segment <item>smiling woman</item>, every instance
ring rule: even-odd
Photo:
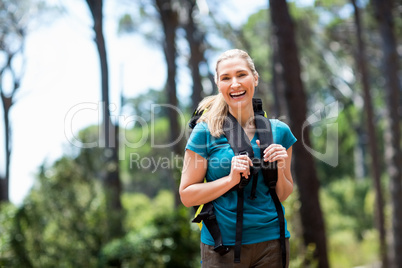
[[[233,267],[233,261],[242,265],[241,267],[287,267],[289,260],[288,238],[290,234],[286,229],[286,221],[279,201],[284,201],[291,194],[293,187],[291,168],[292,145],[296,140],[287,125],[277,120],[269,120],[254,110],[256,102],[253,97],[258,81],[258,74],[252,60],[245,51],[234,49],[225,52],[217,59],[215,79],[220,94],[206,98],[200,103],[197,113],[202,115],[195,126],[187,144],[184,160],[186,167],[182,172],[180,187],[180,196],[184,206],[199,206],[204,204],[201,214],[215,215],[217,227],[213,227],[208,223],[204,223],[201,232],[201,253],[202,267]],[[229,165],[217,165],[211,160],[220,161],[230,159]],[[266,167],[270,163],[275,166],[276,161],[277,167],[268,175]],[[274,176],[276,186],[264,183]],[[243,198],[246,194],[253,198]],[[209,211],[204,211],[204,207],[208,209],[213,208]],[[261,121],[268,123],[262,126]]]
[[[218,78],[217,83],[219,90],[229,107],[229,112],[233,114],[237,118],[241,120],[241,126],[246,126],[248,119],[253,114],[252,103],[252,99],[254,95],[254,89],[258,84],[258,74],[253,64],[247,61],[248,55],[244,52],[240,50],[231,50],[226,53],[231,57],[219,62],[216,70]],[[239,113],[241,111],[243,115],[241,118]]]

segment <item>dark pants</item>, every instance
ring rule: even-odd
[[[274,240],[254,244],[244,245],[241,246],[241,263],[234,263],[234,252],[233,247],[225,256],[221,256],[212,249],[215,247],[201,243],[201,268],[224,268],[228,267],[241,268],[259,268],[282,268],[282,258],[280,244],[280,240]],[[289,239],[286,239],[286,266],[287,268],[289,265]]]

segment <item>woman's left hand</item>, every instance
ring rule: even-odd
[[[272,162],[277,161],[277,164],[278,168],[286,169],[286,159],[288,158],[288,154],[286,148],[279,144],[271,144],[271,145],[267,147],[264,151],[264,158],[263,156],[264,161],[268,162]]]
[[[272,144],[266,148],[263,153],[263,160],[266,162],[272,162],[277,161],[278,173],[278,180],[276,186],[276,190],[278,197],[281,202],[287,199],[293,190],[293,181],[291,173],[291,164],[292,150],[292,146],[286,150],[282,145],[278,144]],[[260,142],[258,139],[257,143],[260,147]]]

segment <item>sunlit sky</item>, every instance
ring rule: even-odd
[[[94,42],[88,9],[84,0],[72,0],[66,1],[48,0],[50,4],[67,6],[68,14],[59,15],[51,24],[42,25],[31,32],[26,41],[26,71],[14,106],[11,111],[11,118],[13,131],[10,188],[10,200],[15,204],[20,204],[33,184],[40,165],[45,162],[50,164],[68,150],[74,134],[86,126],[100,122],[98,106],[100,99],[100,71],[97,50]],[[110,80],[110,98],[115,107],[120,107],[119,96],[122,90],[125,97],[133,97],[145,92],[149,88],[161,89],[166,81],[165,61],[160,47],[135,35],[117,36],[117,18],[113,10],[115,4],[108,0],[105,9],[105,31],[109,64]],[[268,0],[256,0],[250,1],[234,0],[221,11],[236,25],[244,23],[249,15],[267,5]],[[182,70],[177,77],[179,94],[181,99],[187,98],[191,88],[191,83],[188,70]],[[0,148],[4,148],[4,128],[3,121],[0,125]],[[0,172],[4,173],[4,153],[1,149],[0,162]],[[118,114],[118,109],[112,114]],[[301,1],[307,3],[312,1]]]

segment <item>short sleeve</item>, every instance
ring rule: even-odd
[[[291,131],[288,125],[285,123],[276,119],[270,119],[272,131],[273,131],[274,142],[277,144],[280,144],[287,149],[289,149],[297,140],[296,138]]]
[[[191,133],[189,138],[185,149],[187,150],[188,149],[198,154],[207,159],[208,159],[208,149],[207,151],[209,140],[209,132],[208,128],[206,124],[201,122],[196,125]]]

